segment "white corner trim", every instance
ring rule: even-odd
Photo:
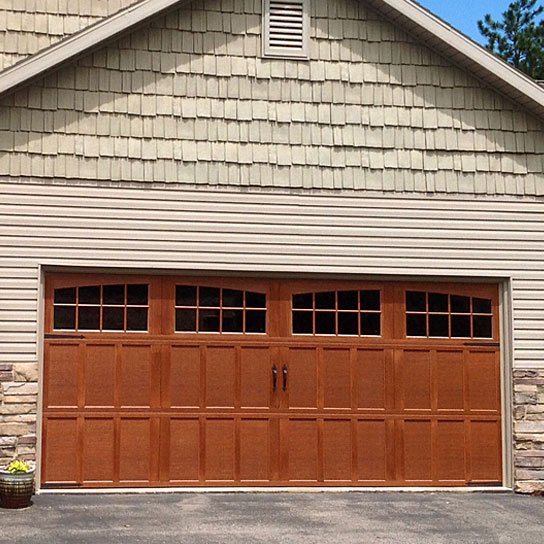
[[[377,0],[376,4],[384,4],[413,21],[417,25],[429,32],[455,50],[501,79],[507,84],[515,88],[532,100],[544,106],[544,89],[531,78],[502,60],[485,48],[472,40],[441,19],[412,0]]]
[[[138,3],[118,12],[113,15],[86,28],[10,67],[0,73],[0,95],[21,85],[34,78],[44,74],[55,67],[129,30],[136,25],[157,14],[177,4],[187,3],[187,0],[143,0]]]

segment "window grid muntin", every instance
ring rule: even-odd
[[[350,337],[354,338],[359,337],[381,337],[383,325],[382,312],[382,293],[380,289],[368,289],[360,290],[353,289],[349,290],[341,290],[298,293],[291,296],[291,333],[295,336],[327,336]],[[317,333],[317,314],[335,313],[335,333]],[[357,334],[344,334],[339,331],[339,314],[352,314],[357,316]],[[295,313],[306,314],[312,314],[312,332],[295,332],[294,319]],[[362,328],[362,320],[365,315],[379,315],[379,321],[378,326],[379,330],[379,334],[363,334]],[[339,309],[339,293],[348,293],[351,292],[357,292],[357,309]],[[366,309],[362,308],[362,293],[378,293],[378,310]],[[318,294],[334,293],[335,298],[334,308],[317,308],[316,299]],[[312,308],[296,308],[294,302],[296,296],[311,296],[312,298]]]
[[[490,299],[468,295],[463,295],[447,293],[439,293],[428,291],[409,291],[407,290],[405,294],[405,312],[406,318],[405,322],[407,338],[470,339],[493,339],[494,335],[493,328],[493,301]],[[448,336],[430,336],[430,321],[432,316],[446,316],[448,319]],[[419,316],[425,316],[426,331],[426,335],[408,335],[408,320],[409,316]],[[469,317],[470,336],[452,336],[452,317]],[[448,297],[448,311],[430,311],[429,295],[444,295]],[[474,330],[475,318],[490,318],[490,336],[474,336]],[[418,294],[425,294],[425,311],[408,310],[408,298],[409,294]],[[469,312],[452,311],[452,297],[465,298],[469,298]],[[474,312],[474,300],[482,301],[489,304],[490,312]]]
[[[174,311],[175,313],[175,321],[174,328],[176,333],[193,334],[236,334],[259,335],[267,334],[268,318],[267,298],[265,293],[227,288],[212,288],[219,290],[219,305],[215,306],[205,305],[200,305],[201,295],[201,289],[207,289],[211,287],[204,286],[182,285],[176,285],[176,295]],[[200,310],[217,310],[219,313],[219,330],[201,330],[200,323]],[[242,331],[224,331],[224,311],[242,311]],[[194,310],[196,314],[195,321],[195,328],[192,330],[181,330],[177,328],[177,320],[178,310]],[[195,305],[178,305],[177,300],[178,300],[177,293],[178,288],[192,288],[194,287],[196,291],[196,296]],[[248,314],[252,315],[252,312],[264,312],[264,331],[248,331]],[[242,305],[238,306],[228,305],[224,305],[224,291],[240,291],[242,294]],[[247,300],[248,294],[260,296],[264,297],[264,306],[256,307],[247,305]]]
[[[149,331],[149,285],[140,283],[130,284],[125,283],[123,284],[108,284],[79,286],[71,288],[59,288],[54,290],[53,307],[53,330],[57,331],[84,332],[94,332],[117,333],[125,332],[130,333],[144,333]],[[104,310],[111,308],[123,308],[123,329],[104,329]],[[55,327],[56,315],[56,310],[63,308],[75,308],[74,327],[65,328]],[[124,296],[124,300],[123,304],[104,304],[104,287],[122,286],[123,286]],[[98,328],[85,328],[80,326],[80,318],[81,314],[80,309],[98,309]],[[147,304],[128,304],[128,286],[135,286],[146,287],[146,292]],[[145,310],[145,328],[137,328],[127,329],[129,311],[134,309]],[[99,294],[98,303],[80,302],[80,290],[93,289],[99,288]],[[75,290],[75,295],[74,302],[70,303],[66,302],[56,302],[56,296],[59,291]]]

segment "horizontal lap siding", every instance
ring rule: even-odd
[[[311,273],[497,277],[512,276],[514,289],[514,313],[515,355],[517,367],[541,367],[544,352],[544,203],[533,200],[406,198],[267,193],[124,189],[0,183],[0,361],[35,360],[39,264],[209,271]]]

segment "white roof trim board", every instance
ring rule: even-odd
[[[409,0],[362,0],[386,18],[397,24],[454,63],[470,72],[507,97],[544,118],[544,89],[533,80],[488,51],[413,1]],[[141,1],[23,60],[0,73],[0,95],[7,93],[49,72],[59,66],[133,29],[154,16],[188,2],[188,0],[141,0]]]

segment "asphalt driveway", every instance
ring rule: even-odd
[[[132,495],[39,495],[30,509],[18,511],[0,510],[0,543],[78,544],[127,543],[193,543],[197,544],[322,543],[395,543],[410,544],[492,543],[541,544],[544,540],[544,499],[511,494],[393,493],[268,493],[264,494],[156,494]]]

